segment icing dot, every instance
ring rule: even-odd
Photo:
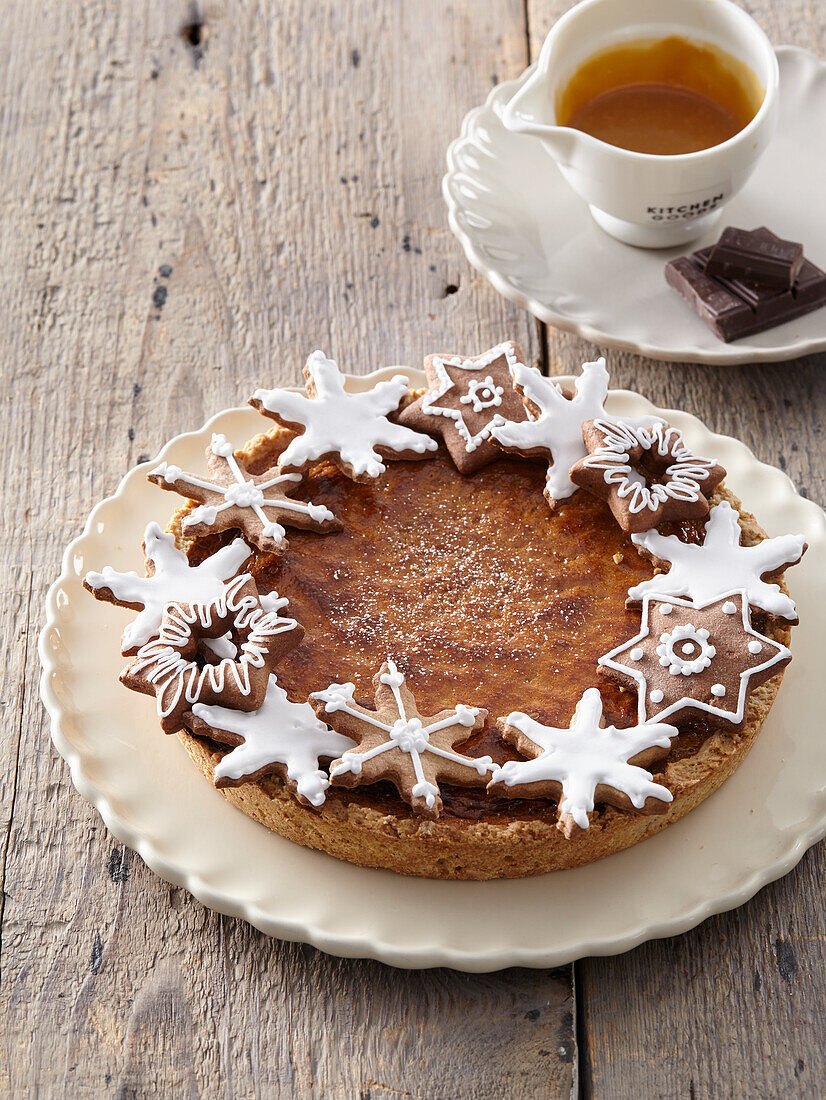
[[[728,601],[723,604],[722,609],[723,613],[730,615],[734,615],[737,611],[737,607],[732,601]]]
[[[664,695],[661,689],[655,689],[650,692],[650,699],[654,704],[662,702]]]
[[[690,642],[687,642],[682,645],[681,649],[683,653],[687,655],[693,652],[694,648],[694,644]]]
[[[632,661],[639,661],[643,658],[644,652],[642,648],[636,647],[630,651],[629,656]]]
[[[755,639],[748,643],[748,649],[751,654],[759,654],[762,650],[762,643]]]
[[[726,695],[726,689],[724,685],[718,683],[711,686],[711,693],[715,696],[721,698]]]
[[[668,615],[672,613],[673,609],[673,605],[669,603],[665,603],[661,605],[660,610],[661,614]]]

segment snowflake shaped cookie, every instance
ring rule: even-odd
[[[754,546],[742,546],[737,512],[728,502],[722,501],[711,510],[702,544],[682,542],[676,535],[664,536],[654,530],[632,535],[632,541],[639,551],[657,564],[670,563],[670,569],[629,589],[629,604],[639,603],[646,595],[686,597],[697,603],[706,603],[728,591],[745,590],[749,604],[792,624],[799,622],[795,603],[776,584],[762,580],[766,575],[778,572],[800,561],[808,545],[802,535],[787,535],[765,539]]]
[[[214,768],[215,787],[237,786],[273,774],[279,774],[301,803],[319,807],[324,803],[329,781],[327,774],[319,766],[319,759],[330,760],[357,746],[354,741],[331,730],[317,718],[309,703],[292,703],[277,682],[275,674],[270,674],[264,703],[257,710],[248,712],[200,703],[193,704],[190,725],[193,732],[234,747]]]
[[[199,502],[199,506],[183,518],[182,530],[195,536],[239,528],[249,541],[265,552],[281,554],[287,547],[283,524],[324,533],[341,529],[341,524],[326,506],[289,499],[302,480],[301,474],[268,471],[262,475],[250,477],[235,457],[233,446],[223,434],[214,434],[206,452],[210,477],[204,477],[183,471],[180,467],[164,462],[146,475],[153,484]]]
[[[439,781],[461,786],[485,786],[485,774],[494,768],[490,757],[471,758],[453,751],[454,744],[465,740],[484,725],[487,711],[458,704],[431,717],[424,717],[418,710],[413,696],[394,662],[388,659],[374,678],[376,710],[368,710],[355,702],[353,683],[331,684],[326,690],[312,693],[311,703],[317,715],[339,732],[358,742],[358,751],[347,751],[330,765],[331,784],[349,787],[386,780],[395,784],[400,796],[420,817],[439,818],[442,808]]]
[[[503,736],[528,760],[510,761],[495,769],[488,788],[493,793],[518,798],[551,797],[559,802],[559,828],[568,838],[579,829],[586,829],[596,801],[605,802],[621,809],[661,813],[674,797],[667,788],[655,782],[645,766],[667,755],[672,739],[679,734],[675,727],[661,723],[645,723],[625,729],[603,725],[603,704],[598,688],[590,688],[583,693],[568,728],[557,728],[544,725],[519,711],[497,721]]]
[[[526,411],[511,383],[511,372],[522,365],[522,352],[514,342],[504,342],[475,357],[429,355],[425,360],[424,367],[428,382],[428,390],[398,415],[399,424],[439,433],[459,472],[469,475],[503,455],[492,437],[494,428],[508,421],[526,420]]]
[[[640,532],[656,526],[661,522],[700,518],[708,513],[709,506],[707,498],[725,476],[725,470],[713,461],[695,456],[687,447],[679,430],[661,421],[648,426],[636,421],[600,418],[583,422],[582,433],[588,454],[573,465],[570,471],[572,481],[607,501],[617,521],[625,532]]]
[[[641,630],[637,636],[598,659],[604,675],[626,687],[630,682],[637,687],[639,721],[671,719],[678,723],[701,711],[710,722],[741,726],[745,718],[748,697],[757,687],[783,669],[791,659],[791,652],[783,645],[753,630],[749,620],[749,604],[744,592],[732,592],[706,603],[696,604],[674,597],[643,596]]]
[[[408,389],[408,377],[399,374],[363,393],[350,393],[345,390],[344,379],[335,362],[318,350],[310,356],[304,369],[308,396],[283,389],[257,389],[249,403],[283,426],[303,433],[292,440],[280,457],[279,469],[301,471],[322,460],[330,460],[346,475],[355,481],[368,481],[379,476],[385,469],[383,458],[398,460],[421,459],[437,448],[437,443],[430,437],[388,420],[388,414],[397,410]]]
[[[583,364],[581,374],[575,379],[575,393],[569,398],[557,382],[542,375],[538,369],[517,362],[511,370],[513,385],[520,395],[531,418],[520,423],[507,422],[493,428],[492,436],[506,451],[528,457],[548,458],[550,462],[546,477],[545,495],[551,508],[574,494],[577,488],[569,476],[569,468],[587,453],[582,438],[582,422],[605,416],[604,403],[607,395],[609,378],[603,357],[596,361]]]
[[[305,632],[294,619],[281,617],[277,610],[266,610],[258,596],[256,585],[251,576],[242,574],[228,583],[219,597],[208,602],[187,604],[169,603],[165,609],[158,636],[140,648],[134,660],[121,674],[120,681],[132,690],[156,696],[158,713],[164,732],[173,733],[183,728],[193,705],[199,702],[222,705],[249,711],[258,709],[264,702],[269,674],[284,655],[300,643]],[[229,631],[236,649],[234,655],[211,661],[204,656],[204,639],[225,638]],[[283,606],[283,601],[275,601],[275,607]]]
[[[222,594],[225,582],[235,576],[253,552],[244,540],[239,537],[196,566],[191,566],[184,552],[176,548],[174,535],[163,532],[157,523],[149,523],[144,532],[143,549],[147,564],[147,575],[142,577],[133,571],[122,573],[106,565],[101,572],[87,572],[83,584],[96,598],[141,612],[122,634],[122,654],[133,655],[143,645],[158,634],[166,604],[176,600],[187,603],[211,601]]]

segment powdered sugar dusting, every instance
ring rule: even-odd
[[[363,699],[371,698],[370,682],[378,654],[397,658],[425,706],[442,707],[458,694],[470,704],[487,706],[494,714],[508,713],[528,691],[551,720],[561,720],[585,686],[592,685],[597,656],[634,633],[637,617],[623,608],[627,587],[652,574],[653,569],[633,552],[613,560],[625,540],[601,502],[582,497],[550,514],[543,496],[545,465],[505,459],[464,480],[442,454],[427,463],[396,463],[375,483],[355,485],[330,472],[310,477],[306,490],[341,516],[345,531],[320,539],[298,533],[271,584],[290,599],[292,612],[307,629],[306,642],[283,662],[281,678],[296,693],[318,689],[319,668],[329,679],[352,680]],[[619,722],[626,708],[618,693],[607,692],[606,707]]]

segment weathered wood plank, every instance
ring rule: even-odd
[[[271,941],[236,921],[217,917],[160,881],[113,841],[74,792],[46,737],[36,697],[33,651],[40,601],[62,545],[130,464],[214,410],[236,401],[250,381],[293,381],[306,352],[321,342],[354,371],[417,358],[434,346],[481,347],[507,333],[538,355],[535,327],[469,271],[447,230],[438,189],[444,147],[492,81],[516,75],[525,61],[525,29],[519,2],[369,6],[208,4],[202,31],[179,32],[201,18],[184,3],[114,6],[86,1],[60,6],[49,0],[40,9],[18,2],[7,14],[0,113],[0,163],[5,219],[0,273],[11,322],[3,332],[0,441],[18,478],[0,483],[0,500],[26,524],[1,531],[5,718],[0,744],[0,873],[4,890],[0,956],[0,1093],[131,1094],[518,1096],[567,1096],[577,1077],[570,970],[471,977],[442,972],[408,975]],[[596,1095],[818,1095],[824,1074],[819,1038],[823,1009],[823,869],[820,851],[737,914],[717,918],[687,937],[579,966],[588,1080]],[[824,501],[822,359],[758,370],[662,367],[631,356],[613,356],[615,382],[695,411],[716,429],[742,435],[763,459],[781,464],[813,498]],[[761,0],[757,11],[776,38],[813,46],[824,29],[805,5],[776,9]],[[594,351],[572,337],[549,333],[550,354],[571,365]],[[563,5],[530,1],[532,41]]]
[[[277,943],[237,921],[219,917],[159,880],[111,837],[70,785],[66,768],[51,748],[36,693],[35,637],[43,592],[85,514],[132,463],[155,452],[164,439],[243,397],[251,382],[295,381],[306,353],[321,343],[356,373],[392,362],[416,362],[433,347],[476,350],[508,333],[538,356],[537,328],[469,271],[447,229],[439,189],[444,150],[466,110],[526,63],[524,15],[520,0],[444,5],[209,3],[201,10],[182,0],[133,4],[9,4],[0,97],[0,171],[6,216],[0,275],[11,322],[2,332],[0,442],[14,476],[0,483],[6,514],[22,518],[1,531],[5,720],[0,745],[0,887],[0,1094],[135,1095],[518,1097],[569,1096],[577,1075],[571,970],[469,977],[445,971],[402,974],[376,964],[336,961],[308,948]]]
[[[582,1077],[586,1095],[613,1100],[628,1098],[822,1097],[826,1074],[823,1034],[826,1023],[826,908],[824,901],[826,855],[822,844],[808,854],[796,870],[734,913],[716,917],[685,936],[645,945],[619,958],[585,960],[577,965]],[[692,410],[714,430],[742,438],[762,460],[785,469],[803,494],[826,505],[826,459],[823,433],[826,422],[826,356],[761,367],[710,367],[656,364],[637,356],[607,352],[615,385],[639,390],[659,405]],[[817,50],[826,32],[826,8],[803,4],[772,4],[770,0],[749,0],[742,5],[758,18],[773,40]],[[564,0],[529,0],[528,9],[533,57],[553,20],[571,5]],[[548,330],[549,359],[568,365],[593,356],[593,347],[572,336]]]

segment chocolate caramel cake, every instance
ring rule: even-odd
[[[237,452],[216,436],[204,477],[162,464],[149,478],[188,499],[164,534],[144,543],[149,569],[142,588],[110,570],[86,578],[94,594],[157,616],[145,642],[123,646],[134,659],[122,678],[160,700],[175,696],[175,731],[200,769],[240,809],[290,840],[358,864],[439,878],[517,877],[583,864],[634,844],[677,820],[715,790],[742,760],[763,725],[779,687],[796,611],[780,576],[806,549],[799,535],[770,540],[723,483],[723,467],[691,454],[681,435],[656,416],[620,422],[604,413],[607,378],[603,361],[585,365],[572,392],[524,365],[518,346],[505,343],[479,357],[431,356],[426,362],[428,389],[412,392],[405,379],[378,384],[352,412],[336,366],[318,353],[307,363],[308,395],[258,390],[251,403],[278,423]],[[234,586],[249,601],[227,608],[212,591]],[[191,625],[182,658],[174,633],[181,620]],[[248,668],[254,668],[256,695],[243,690]],[[249,655],[250,619],[260,648]],[[167,659],[159,661],[158,638],[166,638]],[[154,579],[163,599],[145,588]]]

